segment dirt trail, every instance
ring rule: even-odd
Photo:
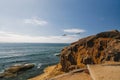
[[[120,62],[116,63],[111,63],[107,64],[95,65],[89,65],[87,66],[89,70],[91,76],[93,80],[120,80]]]

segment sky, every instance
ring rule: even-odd
[[[111,30],[115,29],[120,30],[120,0],[0,0],[0,42],[12,42],[12,43],[16,42],[35,43],[70,43],[78,40],[79,39],[87,36],[96,34],[100,32]]]

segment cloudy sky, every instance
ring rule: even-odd
[[[95,34],[99,32],[109,30],[116,29],[120,30],[120,0],[0,0],[0,42],[32,42],[39,43],[37,42],[44,43],[63,43],[67,42],[67,43],[76,41],[80,38],[85,37],[89,35]]]

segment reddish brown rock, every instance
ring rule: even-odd
[[[116,61],[120,61],[120,32],[116,30],[111,30],[113,31],[102,32],[96,35],[90,36],[79,40],[71,44],[70,46],[66,47],[62,50],[60,58],[61,58],[60,62],[62,66],[62,70],[66,72],[70,71],[71,69],[84,67],[87,64],[96,64],[103,63],[105,61],[111,61],[109,60]]]

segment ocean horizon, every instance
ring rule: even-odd
[[[43,73],[43,69],[48,66],[56,64],[59,62],[59,57],[55,55],[58,54],[59,54],[64,47],[70,45],[67,43],[0,43],[0,71],[2,73],[4,69],[5,69],[13,65],[27,63],[31,63],[35,64],[35,67],[22,73],[23,74],[20,74],[16,77],[12,78],[4,79],[1,78],[0,80],[25,80],[29,78],[34,77],[42,73]]]

